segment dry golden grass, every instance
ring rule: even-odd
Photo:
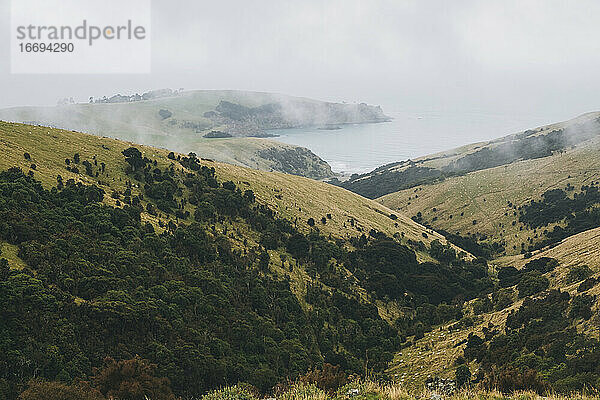
[[[313,385],[297,384],[292,386],[282,393],[276,395],[273,399],[280,400],[414,400],[436,399],[451,400],[567,400],[571,399],[586,400],[600,399],[597,394],[580,394],[576,393],[565,395],[551,394],[541,395],[531,392],[517,392],[509,394],[505,394],[495,391],[485,390],[477,388],[466,388],[449,395],[442,395],[424,390],[414,390],[398,384],[382,384],[371,381],[356,381],[341,388],[334,394],[327,393]],[[202,397],[202,400],[257,400],[254,395],[242,387],[234,386],[214,391]]]
[[[521,269],[528,261],[543,257],[551,257],[557,259],[560,263],[562,272],[573,266],[585,264],[596,272],[600,272],[600,228],[596,228],[578,234],[565,239],[560,243],[554,247],[534,252],[532,257],[528,259],[520,255],[502,257],[494,261],[500,266],[514,266]]]
[[[13,269],[23,269],[26,265],[18,256],[18,247],[5,242],[0,241],[0,258],[4,258],[8,260],[9,267]]]

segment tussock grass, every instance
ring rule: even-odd
[[[518,392],[507,394],[496,391],[473,388],[466,388],[449,395],[444,395],[424,390],[411,390],[402,385],[394,384],[382,384],[371,381],[356,381],[341,388],[335,393],[329,394],[314,385],[297,384],[293,385],[287,390],[282,393],[269,398],[279,400],[423,400],[427,399],[436,400],[559,400],[569,400],[573,399],[584,400],[600,399],[600,394],[592,394],[574,393],[565,395],[553,394],[540,395],[533,392]],[[213,391],[202,397],[202,400],[257,400],[258,398],[249,391],[238,386],[234,386]]]

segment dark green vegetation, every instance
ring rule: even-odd
[[[568,237],[587,230],[600,227],[600,192],[595,183],[581,187],[581,191],[573,193],[572,197],[568,194],[575,191],[572,186],[567,186],[564,190],[556,189],[545,192],[539,201],[534,200],[520,208],[519,221],[531,228],[544,228],[553,223],[559,223],[550,230],[544,229],[544,239],[529,245],[529,251],[537,250],[550,244],[556,243]]]
[[[373,292],[380,298],[387,298],[397,300],[401,300],[400,304],[409,306],[421,303],[429,303],[433,304],[450,303],[459,296],[463,298],[472,298],[485,291],[491,289],[491,282],[487,275],[487,264],[482,260],[478,260],[472,263],[457,263],[455,251],[448,246],[441,245],[439,241],[432,242],[430,251],[432,255],[444,263],[418,263],[412,251],[391,241],[379,241],[368,245],[350,254],[352,272],[360,279],[365,282],[366,287]],[[406,297],[406,293],[420,294],[422,298],[415,298],[411,295]],[[439,276],[445,276],[444,281],[439,280]]]
[[[390,164],[380,167],[369,173],[360,175],[355,174],[347,181],[343,182],[335,181],[334,183],[368,198],[376,198],[391,193],[423,184],[434,183],[449,177],[462,175],[471,172],[509,164],[521,160],[534,159],[548,157],[560,153],[573,146],[597,136],[600,131],[600,117],[581,124],[575,124],[566,128],[560,128],[540,134],[540,130],[529,130],[522,133],[482,144],[470,152],[458,155],[452,154],[420,159],[415,161],[409,160]]]
[[[63,133],[46,131],[35,137],[27,126],[24,133],[4,146],[10,156],[3,166],[20,165],[28,174],[14,168],[0,174],[0,311],[3,323],[0,327],[0,389],[13,399],[33,376],[53,381],[48,386],[31,384],[30,391],[86,392],[80,378],[97,386],[98,369],[111,357],[123,366],[138,355],[157,366],[145,381],[168,385],[176,396],[197,396],[215,387],[247,381],[263,392],[288,379],[342,382],[349,373],[399,380],[395,372],[407,372],[424,381],[426,374],[454,379],[466,388],[477,382],[507,390],[522,389],[569,391],[598,386],[598,275],[587,250],[585,262],[574,261],[575,253],[566,264],[559,255],[527,253],[557,229],[567,229],[575,221],[587,230],[598,201],[597,177],[578,184],[540,185],[538,196],[550,188],[562,188],[522,202],[514,194],[493,202],[480,199],[482,209],[498,207],[502,223],[523,234],[522,255],[497,260],[507,242],[488,242],[480,232],[485,216],[465,217],[466,230],[449,228],[445,238],[478,257],[474,259],[432,232],[408,221],[402,210],[376,209],[371,202],[330,185],[280,174],[261,173],[178,154],[106,142],[94,148],[74,147],[65,154],[56,149],[45,151],[54,158],[43,157],[35,143],[50,137],[60,141]],[[419,223],[458,220],[471,197],[463,197],[444,213],[438,204],[412,211]],[[380,218],[397,229],[387,229],[385,224],[354,226],[363,217]],[[276,185],[254,184],[267,176],[280,179]],[[427,192],[410,190],[410,202]],[[287,184],[299,190],[284,192]],[[87,185],[68,179],[85,180]]]
[[[461,315],[460,303],[490,289],[485,263],[467,263],[451,248],[435,241],[429,250],[441,263],[417,263],[413,250],[375,231],[350,243],[326,239],[315,230],[303,235],[289,221],[277,218],[270,209],[257,203],[253,191],[239,189],[233,181],[219,182],[214,169],[201,165],[195,155],[174,157],[171,167],[162,168],[134,147],[123,151],[129,180],[123,193],[111,193],[116,207],[100,203],[107,194],[100,187],[57,178],[57,187],[46,190],[34,179],[35,171],[26,175],[16,168],[0,173],[0,240],[18,246],[18,255],[28,266],[20,271],[2,264],[0,282],[0,392],[13,399],[32,376],[69,383],[76,378],[87,379],[107,356],[123,361],[138,355],[158,365],[157,375],[168,378],[176,395],[194,396],[224,384],[246,381],[265,391],[287,377],[294,378],[325,362],[340,366],[345,372],[383,371],[405,336]],[[407,313],[395,323],[382,319],[373,300],[400,301]],[[276,253],[283,268],[309,275],[299,289],[273,266]],[[141,220],[142,203],[149,214],[167,216],[165,230]],[[67,162],[69,169],[88,161],[91,176],[111,166],[74,157]],[[385,286],[387,278],[406,282],[406,286]]]
[[[538,297],[525,299],[517,311],[511,312],[506,321],[505,330],[498,326],[488,326],[483,337],[471,334],[464,352],[465,359],[478,361],[487,375],[488,385],[508,391],[512,390],[527,389],[543,392],[551,385],[554,390],[566,392],[599,386],[600,380],[600,344],[597,339],[577,332],[576,324],[591,317],[591,307],[594,301],[592,296],[584,294],[573,297],[566,292],[558,290],[551,290]]]
[[[370,106],[364,103],[356,104],[325,103],[300,99],[292,99],[291,103],[275,101],[255,106],[246,106],[241,104],[223,100],[213,110],[205,112],[203,116],[209,120],[216,126],[227,126],[227,132],[237,136],[250,134],[254,135],[264,130],[308,126],[339,124],[350,123],[380,122],[389,120],[380,107]]]
[[[374,199],[396,191],[413,187],[418,185],[437,181],[443,179],[444,173],[437,169],[429,167],[421,166],[412,161],[407,161],[385,165],[374,170],[366,174],[353,174],[349,180],[341,182],[334,178],[331,183],[345,188],[361,195],[365,197]]]
[[[205,134],[203,137],[208,138],[229,138],[234,136],[229,133],[220,131],[216,131],[214,130]]]
[[[316,156],[309,150],[302,147],[278,148],[273,147],[258,150],[257,155],[264,159],[272,162],[273,170],[301,176],[304,175],[312,177],[314,179],[325,179],[331,176],[332,173],[330,168],[323,168],[322,164],[317,162],[311,163],[311,158]]]
[[[509,267],[501,268],[497,274],[500,286],[505,288],[519,284],[524,281],[532,279],[523,279],[544,274],[553,271],[558,265],[557,260],[547,257],[543,257],[528,262],[522,269],[517,269],[513,267]],[[546,281],[545,287],[538,291],[525,294],[530,295],[536,293],[547,288],[549,283]]]

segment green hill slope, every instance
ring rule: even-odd
[[[498,280],[494,292],[465,304],[463,320],[443,325],[415,340],[414,344],[397,355],[390,371],[408,386],[421,387],[430,375],[451,378],[459,363],[466,363],[472,372],[478,371],[484,384],[521,386],[529,373],[529,387],[540,391],[546,383],[558,391],[581,390],[585,386],[598,386],[596,364],[586,362],[598,356],[598,336],[600,277],[598,253],[600,223],[598,185],[600,181],[600,165],[597,155],[600,148],[598,113],[591,113],[566,122],[536,129],[487,143],[474,145],[421,159],[422,164],[440,171],[449,166],[461,165],[461,160],[477,160],[472,155],[488,155],[485,163],[461,174],[442,174],[425,182],[410,182],[407,188],[378,198],[379,202],[430,227],[447,233],[449,239],[478,255],[488,258]],[[528,143],[546,143],[541,147],[530,146],[532,157],[510,158],[515,154],[503,152],[509,142],[512,149],[523,148],[523,138],[540,137]],[[381,174],[392,173],[390,168]]]
[[[245,380],[265,393],[279,382],[296,378],[325,363],[337,364],[346,373],[360,374],[369,369],[405,387],[420,390],[431,376],[453,378],[458,367],[472,371],[472,384],[511,389],[571,391],[598,386],[600,348],[598,334],[600,282],[596,257],[597,229],[586,230],[537,251],[525,260],[522,254],[478,261],[439,235],[402,214],[339,187],[301,177],[246,168],[82,133],[21,124],[0,123],[0,309],[5,323],[0,326],[0,392],[9,399],[16,398],[32,375],[53,381],[94,380],[93,367],[101,366],[106,355],[122,361],[138,355],[157,365],[157,375],[168,378],[176,395],[197,397],[208,390]],[[554,218],[555,234],[570,233],[584,227],[595,207],[596,184],[577,189],[565,183],[560,190],[517,208],[521,225],[536,226]],[[563,157],[576,165],[584,159],[577,154],[592,149],[596,137],[560,155],[513,163],[506,168]],[[486,242],[450,235],[451,239],[481,252]],[[495,170],[488,169],[445,180],[442,184]]]
[[[434,307],[438,323],[454,318],[461,307],[451,304],[454,298],[472,299],[491,286],[486,266],[430,230],[370,200],[334,186],[297,176],[259,171],[81,133],[13,123],[0,123],[0,307],[4,323],[0,327],[0,391],[6,398],[15,398],[29,378],[36,376],[51,380],[89,379],[106,356],[127,360],[137,354],[158,365],[158,375],[169,378],[175,394],[192,397],[230,382],[246,381],[265,391],[288,378],[292,379],[325,362],[341,366],[346,372],[361,373],[365,369],[383,371],[409,333],[431,316],[415,313],[419,306]]]
[[[596,227],[592,225],[574,226],[575,221],[571,221],[570,233],[559,234],[554,226],[566,227],[571,219],[569,208],[575,207],[566,198],[571,199],[593,187],[600,179],[600,162],[596,156],[600,147],[600,130],[590,129],[585,135],[590,137],[544,157],[515,161],[505,165],[480,170],[457,176],[450,176],[440,180],[416,186],[383,196],[378,201],[395,210],[417,217],[419,221],[437,229],[464,236],[473,236],[477,240],[494,246],[499,254],[516,254],[535,250],[563,239],[568,235]],[[547,197],[554,193],[567,196],[552,206],[550,197],[543,205],[531,207],[531,201],[541,202],[545,193]],[[552,127],[541,131],[555,131],[556,127],[563,129],[581,122],[582,118]],[[597,200],[591,191],[584,208],[593,207]],[[557,214],[542,221],[533,216],[549,213]],[[595,113],[591,122],[595,125]]]
[[[261,201],[292,222],[297,221],[299,229],[309,231],[308,218],[313,218],[317,223],[318,230],[324,234],[346,239],[368,233],[373,229],[391,236],[404,234],[405,240],[422,241],[427,245],[437,239],[445,242],[443,236],[424,228],[402,214],[397,215],[377,202],[365,199],[346,190],[324,183],[301,177],[278,173],[271,173],[203,159],[200,163],[215,169],[219,177],[224,180],[232,180],[243,187],[253,190]],[[121,152],[133,144],[122,141],[65,130],[19,124],[0,122],[0,169],[6,169],[16,165],[28,172],[32,164],[36,164],[35,177],[48,185],[56,185],[56,176],[61,175],[63,180],[72,179],[88,184],[100,183],[106,191],[124,191],[127,178],[125,171],[126,164]],[[95,158],[109,166],[103,176],[88,176],[83,171],[72,173],[66,169],[65,158],[73,158],[74,153],[79,153],[82,160]],[[147,156],[157,160],[160,165],[167,166],[173,162],[167,158],[169,151],[153,147],[137,146]],[[321,217],[333,216],[325,224],[321,224]],[[30,153],[31,160],[24,159],[23,153]],[[105,202],[115,203],[108,197]]]

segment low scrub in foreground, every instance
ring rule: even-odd
[[[316,384],[297,383],[284,387],[275,388],[275,394],[266,400],[422,400],[469,400],[473,399],[482,400],[535,400],[539,399],[550,400],[559,400],[576,399],[585,400],[600,399],[600,395],[596,392],[587,394],[579,393],[572,393],[568,395],[557,395],[550,393],[543,395],[528,391],[522,391],[505,394],[497,391],[474,388],[465,388],[450,394],[439,394],[434,391],[414,391],[397,384],[381,384],[370,381],[360,382],[356,381],[340,387],[337,391],[331,392],[321,389]],[[54,382],[43,383],[35,380],[31,385],[29,389],[21,395],[20,400],[50,400],[77,399],[102,400],[108,399],[98,392],[81,385],[70,386]],[[263,398],[251,385],[239,384],[212,391],[197,400],[258,400]],[[153,400],[155,398],[134,396],[121,398],[107,397],[111,399]]]
[[[443,395],[430,391],[413,391],[396,384],[381,384],[370,381],[356,382],[345,385],[333,393],[325,391],[312,384],[294,384],[281,393],[276,394],[273,398],[280,400],[398,400],[428,399],[467,400],[473,399],[484,400],[506,400],[510,399],[527,400],[543,399],[547,400],[588,399],[600,399],[600,394],[596,393],[587,394],[575,393],[568,395],[560,395],[548,394],[542,396],[532,392],[515,392],[511,394],[504,394],[500,392],[474,388],[466,388],[448,395]],[[233,386],[214,391],[202,397],[202,400],[253,400],[257,399],[251,391],[241,386]]]

